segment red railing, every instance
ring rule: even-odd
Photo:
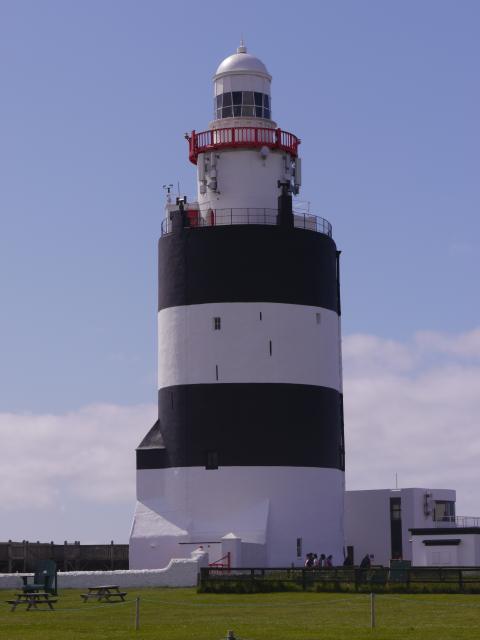
[[[231,561],[231,556],[230,552],[227,552],[227,554],[216,561],[208,564],[210,565],[207,566],[214,568],[226,569],[230,569]]]
[[[198,133],[193,130],[190,136],[186,135],[189,145],[189,158],[192,163],[197,164],[198,154],[204,152],[222,148],[247,147],[260,147],[265,146],[269,148],[282,150],[287,152],[294,156],[298,156],[298,146],[301,140],[293,134],[279,129],[272,129],[253,127],[229,127],[231,128],[213,129]]]

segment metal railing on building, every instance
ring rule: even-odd
[[[201,132],[192,131],[190,135],[186,135],[189,145],[189,158],[192,163],[197,164],[198,154],[223,148],[232,148],[245,147],[256,148],[267,147],[273,149],[278,149],[286,152],[293,156],[297,156],[300,139],[292,133],[284,131],[279,128],[274,129],[261,127],[227,127],[229,128],[213,129]]]
[[[261,208],[227,208],[225,209],[210,209],[204,213],[194,210],[185,210],[186,228],[199,228],[232,225],[277,225],[277,219],[278,213],[277,209]],[[332,237],[332,226],[330,222],[322,217],[308,213],[293,211],[293,223],[294,227],[316,232]],[[167,218],[162,221],[161,230],[162,236],[172,232],[172,221]]]
[[[449,527],[453,528],[460,527],[480,527],[480,517],[464,516],[443,516],[440,518],[434,520],[434,526],[438,528],[445,527]]]

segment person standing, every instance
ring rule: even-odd
[[[310,552],[306,554],[306,557],[304,565],[305,568],[313,568],[314,566],[314,554]]]
[[[371,564],[370,555],[368,554],[366,554],[363,558],[360,564],[360,568],[365,569],[366,569],[370,568]]]

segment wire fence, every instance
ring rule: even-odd
[[[145,593],[140,589],[124,602],[72,604],[78,592],[70,590],[61,593],[58,606],[45,617],[34,615],[43,611],[31,611],[26,615],[18,610],[11,613],[6,610],[7,604],[0,608],[0,626],[12,630],[18,627],[18,632],[0,632],[0,637],[21,638],[29,625],[38,630],[38,637],[49,637],[40,634],[40,629],[57,629],[71,635],[77,624],[74,614],[82,621],[83,629],[91,627],[91,637],[114,638],[123,629],[140,630],[144,628],[153,633],[150,637],[172,640],[181,637],[173,630],[180,617],[185,637],[194,637],[195,628],[203,632],[197,637],[215,640],[261,640],[268,638],[279,640],[301,640],[305,638],[331,638],[336,629],[344,634],[350,629],[355,636],[355,630],[372,630],[376,628],[399,634],[391,637],[425,638],[424,633],[427,628],[431,637],[442,638],[458,637],[455,632],[462,629],[462,638],[477,638],[480,604],[473,596],[430,596],[394,594],[340,594],[330,595],[321,593],[273,594],[250,597],[241,602],[242,596],[228,596],[229,602],[219,601],[219,596],[189,593],[188,599],[176,596],[165,597],[166,590],[145,589]],[[199,608],[208,609],[201,614],[189,614]],[[261,601],[268,596],[272,601]]]

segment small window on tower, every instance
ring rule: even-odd
[[[216,330],[220,330],[221,328],[221,318],[219,317],[214,317],[213,320],[213,329]]]
[[[297,538],[296,546],[297,550],[297,557],[300,558],[302,557],[302,538],[300,537],[301,538]]]
[[[255,111],[253,106],[243,106],[241,112],[242,117],[252,117],[255,115]]]
[[[249,91],[244,91],[243,94],[243,104],[246,105],[253,105],[254,103],[254,93]]]
[[[208,470],[214,470],[218,469],[219,466],[218,453],[217,451],[207,451],[206,454],[206,460],[205,469]]]
[[[316,322],[317,324],[321,324],[321,315],[318,311],[316,314]]]

